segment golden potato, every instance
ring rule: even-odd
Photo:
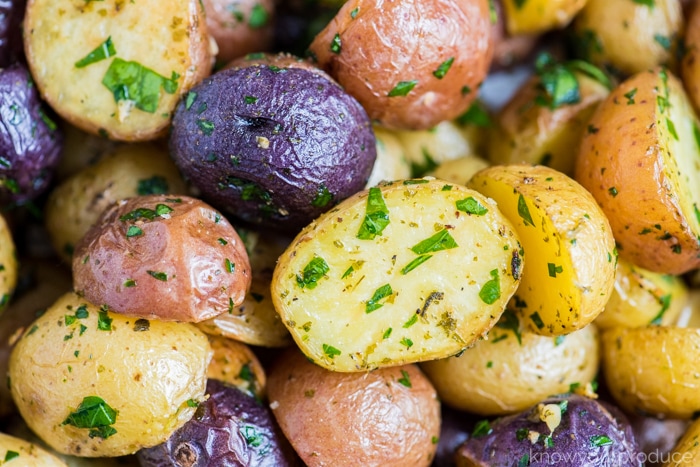
[[[475,174],[469,183],[470,187],[495,200],[499,208],[514,225],[522,244],[526,263],[513,305],[529,329],[536,333],[546,335],[562,335],[584,327],[599,315],[608,300],[614,284],[616,255],[615,244],[608,221],[591,195],[576,182],[560,172],[544,166],[511,165],[490,167]]]
[[[55,175],[56,182],[60,183],[84,169],[96,163],[105,155],[110,153],[121,143],[104,137],[85,132],[62,120],[60,127],[64,135],[64,141],[60,159]]]
[[[678,467],[683,466],[692,467],[700,464],[700,420],[696,420],[688,427],[683,435],[678,441],[673,450],[667,457],[668,461],[664,463],[664,467]]]
[[[492,31],[492,35],[494,39],[494,53],[492,65],[492,69],[499,68],[510,67],[523,61],[527,56],[531,54],[537,45],[539,38],[539,34],[518,34],[512,35],[507,32],[506,20],[502,0],[490,0]]]
[[[133,453],[142,448],[162,443],[176,430],[194,415],[196,403],[204,397],[207,367],[211,358],[211,350],[205,335],[189,324],[130,318],[93,305],[74,293],[69,293],[60,298],[25,332],[12,351],[9,367],[9,377],[13,399],[30,428],[55,450],[62,453],[88,457],[117,456]]]
[[[700,408],[700,372],[697,363],[700,358],[700,329],[658,326],[631,328],[617,326],[601,331],[602,361],[606,384],[614,398],[621,408],[630,413],[641,412],[646,414],[676,418],[691,418]]]
[[[692,10],[686,26],[685,41],[685,51],[681,64],[681,75],[686,89],[696,111],[700,111],[700,6],[695,6]]]
[[[311,467],[331,465],[335,467],[378,466],[386,467],[429,466],[436,450],[440,428],[440,406],[434,389],[428,380],[415,365],[407,365],[360,373],[343,373],[331,372],[309,362],[302,354],[294,350],[281,357],[269,374],[268,387],[270,406],[283,432],[305,464]]]
[[[10,229],[4,217],[0,213],[0,312],[3,311],[9,302],[17,284],[19,264],[18,266],[16,249]]]
[[[551,337],[538,335],[520,328],[519,320],[512,311],[507,310],[485,339],[481,340],[458,356],[421,363],[421,367],[431,381],[437,391],[441,401],[455,408],[484,416],[503,415],[522,411],[555,394],[567,393],[573,385],[584,386],[595,379],[598,368],[599,343],[597,329],[592,325],[564,336]]]
[[[595,198],[610,222],[621,257],[638,266],[651,271],[672,274],[681,274],[700,266],[700,165],[696,164],[700,157],[700,148],[696,142],[700,123],[680,82],[664,68],[639,73],[619,85],[598,108],[590,122],[592,130],[585,134],[578,154],[575,177]]]
[[[542,33],[553,29],[562,28],[569,24],[576,15],[584,6],[588,0],[501,0],[505,10],[506,25],[508,32],[513,35],[518,34],[525,34]]]
[[[30,442],[24,440],[4,433],[0,433],[0,458],[3,464],[13,465],[25,467],[67,467],[67,464],[57,457],[38,446]]]
[[[377,156],[371,173],[365,188],[373,187],[383,181],[401,180],[410,178],[411,174],[411,167],[405,156],[404,149],[395,131],[387,130],[375,125],[374,130],[376,141]]]
[[[472,155],[446,161],[439,164],[432,172],[428,173],[429,176],[433,176],[439,179],[466,186],[468,182],[474,174],[490,165],[487,161],[477,156],[470,156]]]
[[[243,343],[224,337],[209,335],[209,340],[213,353],[213,357],[207,370],[207,378],[219,380],[236,387],[242,391],[262,401],[265,394],[266,376],[261,364],[251,349]]]
[[[681,327],[700,328],[700,289],[691,289],[688,294],[688,297],[684,306],[675,323],[674,324]]]

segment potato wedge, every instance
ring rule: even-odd
[[[618,327],[601,331],[602,354],[602,364],[607,386],[619,406],[630,413],[639,412],[662,417],[680,418],[689,419],[700,410],[700,374],[697,363],[700,359],[700,329],[657,326],[634,328]]]
[[[562,28],[568,24],[584,6],[588,0],[502,0],[505,12],[507,30],[511,35],[522,34],[542,33],[553,29]]]
[[[202,3],[195,0],[162,0],[156,9],[149,3],[114,0],[95,2],[75,2],[71,0],[28,0],[24,23],[24,45],[32,75],[45,100],[66,120],[86,131],[128,141],[153,139],[164,134],[169,125],[172,112],[180,97],[211,71],[210,47]]]
[[[358,371],[450,356],[470,346],[494,325],[519,282],[521,263],[519,241],[510,224],[493,203],[475,191],[438,180],[414,179],[380,185],[353,196],[322,216],[302,231],[280,258],[273,277],[272,296],[276,309],[302,351],[317,364],[335,371]]]
[[[700,166],[697,162],[700,158],[700,123],[679,80],[663,68],[636,74],[617,87],[599,107],[589,123],[594,130],[585,134],[578,155],[575,177],[594,197],[609,219],[621,256],[633,264],[652,271],[671,274],[681,274],[700,266]]]
[[[616,253],[614,240],[607,220],[591,195],[576,182],[558,171],[542,166],[511,165],[490,167],[479,172],[471,179],[469,186],[496,201],[500,209],[514,225],[521,240],[527,263],[513,305],[531,331],[543,335],[561,335],[585,327],[601,312],[610,295],[614,282]]]

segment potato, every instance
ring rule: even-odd
[[[522,265],[520,243],[510,224],[491,201],[473,190],[439,180],[415,179],[384,184],[357,194],[319,218],[300,233],[279,259],[272,281],[272,296],[275,307],[300,348],[315,363],[334,371],[365,371],[374,368],[447,357],[469,347],[495,324],[518,284]]]
[[[587,0],[584,7],[574,21],[574,27],[577,37],[577,46],[585,58],[595,64],[608,66],[628,75],[645,71],[660,65],[669,65],[673,60],[683,25],[682,9],[679,0],[632,1],[628,0]]]
[[[601,331],[602,353],[603,357],[602,362],[606,383],[616,402],[626,411],[673,418],[691,418],[700,408],[700,374],[696,363],[700,355],[700,329],[658,326],[631,328],[617,326]]]
[[[237,230],[245,242],[252,270],[252,279],[250,289],[242,303],[226,313],[221,314],[197,324],[200,329],[209,334],[222,336],[252,345],[267,347],[283,347],[289,345],[293,342],[289,333],[274,307],[271,295],[270,286],[274,269],[278,258],[288,246],[291,240],[287,237],[268,232],[256,232],[239,228]]]
[[[422,363],[421,367],[436,388],[441,401],[455,408],[482,415],[502,415],[522,411],[553,394],[561,394],[569,391],[572,385],[584,386],[595,379],[598,368],[598,334],[596,328],[590,325],[564,336],[556,337],[541,336],[527,331],[521,331],[518,319],[512,311],[507,310],[485,339],[478,342],[461,355]]]
[[[243,220],[295,234],[317,216],[364,187],[376,158],[375,140],[370,121],[361,106],[326,75],[294,65],[285,68],[274,65],[252,65],[242,68],[232,68],[221,71],[203,81],[177,107],[169,140],[172,156],[182,172],[202,192],[202,197],[214,206]]]
[[[654,273],[635,266],[620,258],[617,265],[614,288],[603,312],[596,318],[595,323],[601,328],[607,328],[617,326],[637,327],[651,324],[660,325],[670,325],[676,323],[688,300],[688,289],[682,279],[678,277],[664,274]]]
[[[8,374],[13,398],[27,424],[50,446],[61,453],[88,457],[117,456],[132,453],[143,447],[160,444],[195,414],[194,402],[203,400],[206,380],[206,369],[211,357],[211,351],[206,337],[191,325],[131,318],[110,311],[105,307],[98,308],[74,293],[69,293],[60,298],[24,333],[11,354]]]
[[[530,331],[544,335],[562,335],[584,327],[593,321],[603,309],[613,289],[616,257],[615,243],[608,221],[591,195],[572,179],[559,172],[544,166],[510,165],[490,167],[475,174],[469,183],[470,187],[495,200],[499,208],[514,225],[522,244],[527,265],[523,272],[521,283],[516,292],[513,305]]]
[[[250,266],[245,248],[238,234],[223,216],[202,201],[188,197],[171,198],[166,195],[146,195],[120,201],[108,208],[76,246],[73,262],[74,289],[93,303],[106,304],[114,311],[139,318],[179,321],[199,322],[226,312],[231,312],[242,302],[251,282]]]
[[[491,11],[492,35],[494,39],[494,54],[491,69],[507,68],[522,62],[533,52],[539,41],[539,34],[518,34],[512,35],[507,32],[506,19],[502,0],[490,0]]]
[[[162,194],[187,194],[187,188],[176,167],[164,149],[154,144],[121,144],[102,158],[96,164],[82,170],[59,185],[51,193],[44,208],[46,226],[54,249],[64,261],[70,264],[74,247],[96,221],[107,207],[120,200],[139,195]]]
[[[408,2],[397,0],[377,1],[350,0],[344,4],[334,19],[316,37],[310,47],[319,65],[328,72],[352,95],[363,105],[371,118],[387,128],[422,130],[432,128],[441,121],[454,119],[468,108],[477,95],[477,88],[487,75],[492,56],[493,43],[490,31],[490,14],[487,0],[422,0],[418,2]]]
[[[67,464],[60,459],[34,444],[29,442],[4,433],[0,433],[0,459],[3,459],[2,464],[22,466],[25,467],[67,467]]]
[[[197,409],[197,415],[180,428],[163,444],[139,451],[138,456],[141,467],[182,466],[265,466],[283,467],[294,465],[286,459],[283,447],[285,443],[284,438],[277,433],[274,418],[268,409],[257,402],[252,396],[222,382],[210,379],[207,384],[206,399],[201,401]]]
[[[380,466],[384,467],[429,466],[435,453],[440,427],[440,407],[434,390],[430,383],[415,365],[407,365],[354,374],[331,372],[311,363],[294,349],[284,354],[276,363],[269,375],[268,388],[270,407],[283,432],[305,464],[311,467],[330,465],[337,467],[350,466]]]
[[[691,12],[686,25],[684,42],[685,46],[685,53],[682,58],[681,65],[681,75],[686,89],[696,111],[700,111],[700,7],[694,7]]]
[[[440,163],[429,175],[450,182],[460,184],[466,186],[474,174],[490,165],[487,161],[477,156],[470,156],[472,155],[451,160]]]
[[[230,386],[234,386],[243,392],[259,400],[263,399],[265,392],[266,376],[262,366],[253,352],[249,347],[232,339],[216,336],[209,336],[210,345],[213,351],[213,356],[207,371],[207,378],[218,380]]]
[[[207,29],[212,38],[216,41],[218,52],[216,56],[217,61],[224,64],[249,53],[267,50],[272,46],[275,4],[274,0],[203,0],[206,17]]]
[[[636,467],[643,464],[637,460],[641,454],[628,420],[618,410],[586,397],[571,395],[566,397],[550,398],[521,413],[498,419],[491,423],[485,420],[477,424],[470,439],[466,441],[458,451],[455,457],[457,467],[485,466],[498,467],[537,465],[555,465],[565,467],[593,466]]]
[[[541,33],[567,26],[589,0],[501,0],[505,10],[506,25],[507,30],[511,35]]]
[[[588,122],[599,103],[607,97],[609,90],[606,84],[583,73],[570,64],[564,63],[539,67],[539,74],[528,80],[498,114],[495,125],[489,140],[489,158],[493,164],[506,164],[523,163],[545,165],[573,177],[576,160],[576,152],[571,149],[578,147],[584,132],[589,131]],[[545,88],[552,85],[562,88],[569,85],[566,96],[571,99],[552,100]],[[545,103],[549,98],[550,106]]]
[[[667,462],[664,463],[664,467],[691,466],[697,465],[700,460],[700,420],[697,420],[690,425],[674,447],[672,452],[666,456]]]
[[[24,26],[24,45],[32,75],[43,97],[64,119],[88,132],[105,134],[114,139],[131,141],[153,139],[166,133],[175,104],[193,85],[209,74],[211,66],[210,47],[202,4],[196,0],[162,0],[156,10],[148,3],[115,1],[75,3],[71,0],[28,0]]]
[[[457,125],[460,131],[469,144],[470,148],[470,154],[488,158],[489,152],[489,137],[490,129],[494,126],[492,110],[503,106],[490,103],[488,108],[484,100],[476,100],[471,105],[464,113],[459,115],[453,122]]]
[[[4,217],[0,213],[0,313],[8,304],[17,284],[18,274],[18,265],[16,249],[10,229]]]
[[[681,312],[677,318],[677,320],[674,324],[681,327],[700,328],[700,289],[691,289],[688,294],[688,298]]]
[[[700,167],[697,163],[700,153],[696,138],[700,124],[679,81],[664,68],[636,74],[616,88],[598,108],[590,122],[592,130],[584,136],[577,159],[575,177],[595,198],[608,218],[618,245],[620,256],[633,264],[652,271],[671,274],[680,274],[700,266]]]
[[[404,148],[395,132],[376,126],[373,129],[375,134],[376,142],[377,157],[371,173],[367,182],[365,188],[369,188],[377,185],[382,181],[404,180],[411,177],[411,167],[405,156]]]
[[[113,152],[115,148],[123,143],[103,137],[85,132],[62,120],[61,125],[64,135],[64,142],[58,166],[56,170],[56,181],[59,183],[88,167],[95,164],[104,156]]]

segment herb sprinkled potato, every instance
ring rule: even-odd
[[[359,371],[451,356],[470,346],[494,325],[518,285],[522,267],[520,243],[511,225],[494,203],[475,191],[435,179],[413,179],[382,184],[351,197],[304,229],[281,256],[273,277],[272,296],[276,309],[302,351],[317,364],[334,371]]]
[[[505,10],[506,28],[510,34],[525,34],[540,33],[566,26],[584,6],[588,0],[501,0]]]
[[[57,457],[37,445],[23,439],[8,435],[4,433],[0,433],[0,459],[3,465],[7,464],[11,466],[34,467],[65,467],[68,465]]]

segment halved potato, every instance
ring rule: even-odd
[[[335,371],[358,371],[450,356],[468,347],[487,332],[498,319],[519,282],[521,263],[520,245],[510,223],[492,202],[475,191],[438,180],[416,179],[383,184],[353,196],[319,218],[302,231],[280,258],[273,277],[272,296],[276,309],[302,351],[317,364]]]
[[[578,154],[575,179],[590,191],[609,219],[621,256],[632,263],[651,271],[672,274],[681,274],[700,266],[700,149],[700,123],[679,80],[663,68],[639,73],[618,86],[598,108],[589,124],[594,130],[585,134]]]
[[[542,166],[511,165],[490,167],[474,175],[468,186],[494,199],[501,210],[514,225],[522,242],[527,266],[524,270],[521,283],[515,295],[513,305],[531,331],[545,335],[566,334],[586,326],[602,311],[613,287],[616,257],[615,244],[608,221],[590,194],[576,182],[558,171]]]
[[[513,35],[517,34],[540,33],[566,26],[584,6],[587,0],[501,0],[505,9],[506,25],[508,32]]]

